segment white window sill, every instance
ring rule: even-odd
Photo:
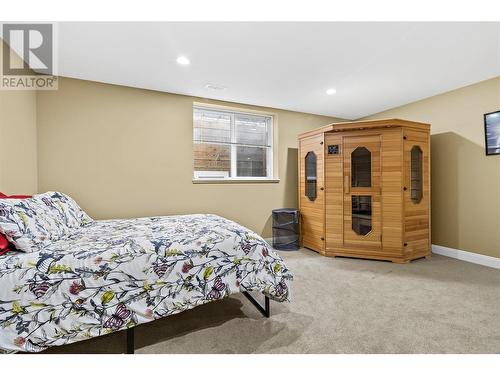
[[[193,184],[216,184],[237,183],[279,183],[281,179],[252,179],[248,178],[250,179],[194,179],[192,180]]]

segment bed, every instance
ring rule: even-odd
[[[235,222],[211,214],[198,214],[121,220],[95,220],[87,219],[49,240],[44,235],[37,245],[31,244],[28,252],[12,251],[0,256],[0,350],[4,352],[39,352],[53,346],[63,345],[126,329],[130,330],[129,338],[133,337],[133,326],[184,311],[205,303],[221,299],[235,293],[257,291],[278,302],[289,301],[291,274],[282,260],[260,236]],[[0,229],[10,240],[19,242],[19,238],[6,228],[8,214],[0,202]],[[27,213],[26,204],[9,202],[9,207]],[[15,222],[25,232],[31,225]],[[65,211],[57,203],[53,211]],[[52,198],[54,194],[63,195],[51,192],[44,195]],[[79,216],[73,212],[72,218]]]

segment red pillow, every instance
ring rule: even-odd
[[[0,254],[1,256],[1,252],[7,249],[9,249],[8,248],[10,244],[4,235],[0,233]]]
[[[3,234],[0,233],[0,255],[1,255],[7,251],[8,251],[9,243]],[[0,192],[0,198],[7,198],[7,195],[3,194],[5,193]]]
[[[2,255],[11,250],[10,244],[7,239],[4,235],[0,233],[0,255]],[[0,199],[22,199],[31,198],[31,196],[25,195],[16,195],[8,196],[0,192]]]
[[[0,256],[12,250],[11,249],[10,247],[7,248],[3,250],[0,250]]]

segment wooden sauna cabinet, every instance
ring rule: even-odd
[[[414,259],[429,256],[431,252],[430,227],[430,124],[395,119],[335,123],[299,135],[299,206],[301,214],[301,245],[327,256],[341,256],[385,260],[401,263],[406,263]]]

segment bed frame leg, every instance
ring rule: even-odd
[[[270,316],[270,301],[269,297],[265,296],[264,295],[265,299],[264,306],[263,306],[256,300],[251,296],[249,292],[244,291],[243,294],[257,309],[263,316],[269,318]]]
[[[126,333],[127,335],[127,354],[134,354],[135,350],[134,337],[134,327],[127,329]]]

